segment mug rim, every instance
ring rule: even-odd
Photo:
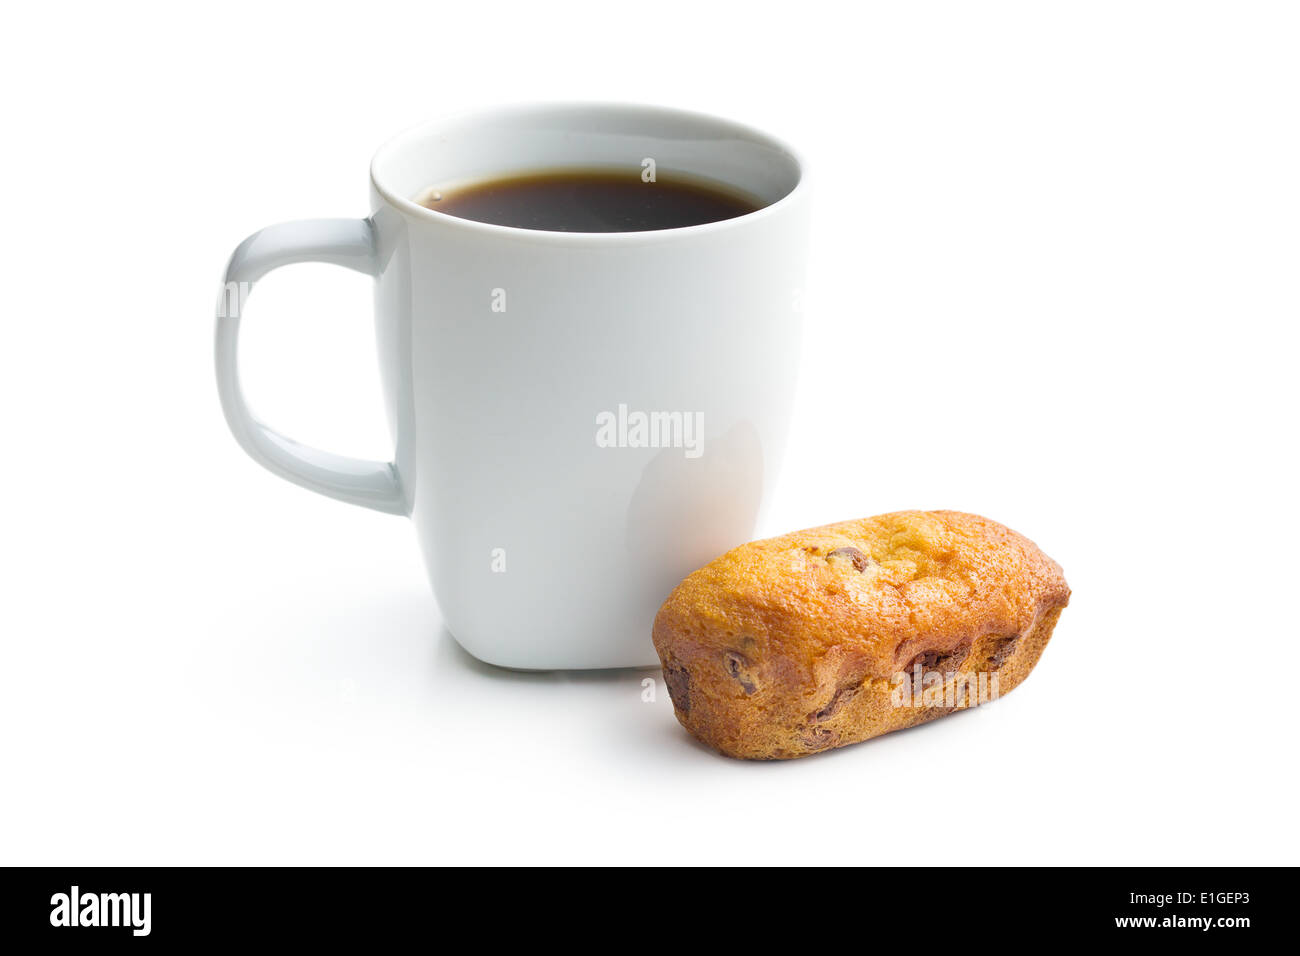
[[[618,101],[558,101],[522,102],[467,109],[446,114],[405,129],[386,140],[373,155],[369,169],[370,183],[377,194],[388,204],[400,212],[418,219],[501,237],[579,243],[643,242],[687,237],[742,227],[774,214],[798,200],[807,192],[808,166],[804,156],[786,141],[754,126],[709,113],[655,104]],[[794,162],[797,178],[792,188],[778,199],[748,213],[712,222],[662,229],[608,232],[590,232],[547,230],[480,222],[431,209],[388,187],[378,172],[378,167],[394,153],[436,128],[469,118],[502,118],[560,110],[613,110],[706,122],[722,129],[778,149]]]

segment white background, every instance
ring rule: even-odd
[[[0,862],[45,864],[458,862],[1295,863],[1296,330],[1300,297],[1300,23],[1293,5],[1260,3],[288,4],[22,6],[8,11],[3,79],[3,525],[0,529]],[[303,217],[365,215],[368,156],[390,133],[445,112],[521,98],[658,101],[747,120],[799,144],[816,168],[817,208],[800,398],[787,466],[765,534],[908,507],[980,511],[1027,534],[1064,565],[1074,598],[1034,676],[995,705],[824,756],[777,765],[733,762],[698,747],[676,724],[666,695],[642,702],[643,671],[523,676],[476,664],[442,628],[408,523],[312,495],[259,470],[227,435],[214,392],[211,335],[217,279],[232,246],[261,225]],[[297,266],[268,277],[250,302],[243,352],[249,397],[267,420],[310,444],[387,458],[366,278],[324,266]]]

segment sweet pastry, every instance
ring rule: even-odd
[[[909,511],[824,526],[740,546],[685,578],[655,616],[653,639],[678,719],[699,740],[729,756],[753,759],[782,759],[804,756],[908,727],[990,700],[1015,688],[1036,664],[1071,594],[1060,567],[1028,539],[987,518],[953,511]]]

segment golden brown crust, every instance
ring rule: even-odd
[[[829,525],[740,546],[684,579],[655,617],[653,637],[679,721],[700,740],[730,756],[758,759],[797,757],[856,742],[929,720],[1012,690],[1035,665],[1070,594],[1060,567],[1026,538],[987,518],[953,511],[909,511]]]

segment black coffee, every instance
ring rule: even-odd
[[[644,182],[639,167],[629,172],[601,170],[565,170],[524,173],[481,182],[441,192],[430,189],[417,200],[426,207],[464,219],[527,229],[595,233],[661,230],[714,222],[741,216],[761,208],[762,204],[738,192],[731,192],[659,171],[654,182]]]

